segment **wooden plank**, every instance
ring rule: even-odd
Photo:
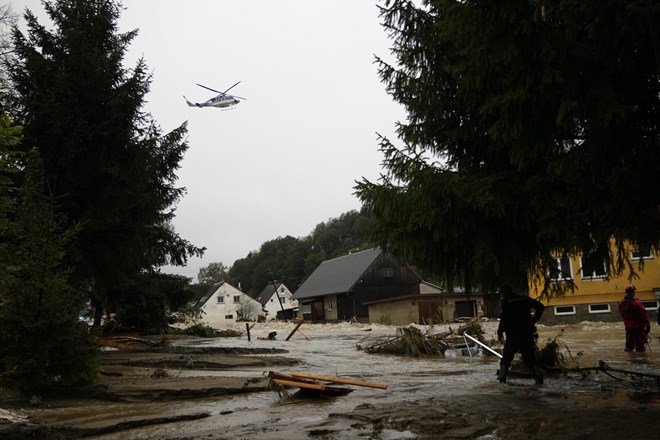
[[[314,383],[304,382],[293,381],[281,379],[272,379],[275,383],[279,385],[295,387],[311,389],[323,391],[327,388],[323,385]]]
[[[287,386],[300,388],[301,392],[312,393],[316,393],[320,396],[330,397],[344,395],[351,393],[353,390],[348,388],[329,386],[307,381],[279,379],[272,379],[273,382],[281,386]]]
[[[302,325],[303,321],[304,320],[301,320],[290,333],[285,340],[285,341],[289,341],[289,340],[292,336],[299,328]]]
[[[290,374],[296,378],[304,378],[329,382],[345,384],[367,387],[383,389],[387,389],[387,385],[378,383],[359,381],[358,380],[335,377],[298,372],[294,372]]]
[[[270,371],[268,376],[272,379],[277,379],[293,381],[302,382],[313,383],[317,383],[317,382],[311,379],[298,378],[294,377],[291,375]]]

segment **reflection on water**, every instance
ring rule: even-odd
[[[252,340],[248,342],[246,337],[199,340],[195,344],[205,346],[260,347],[288,349],[288,356],[299,359],[300,365],[279,369],[284,373],[300,371],[388,384],[388,389],[357,388],[350,394],[335,399],[315,400],[294,398],[280,399],[276,392],[263,392],[231,397],[217,397],[184,403],[168,402],[141,404],[134,406],[103,404],[96,408],[88,406],[86,411],[126,418],[137,414],[177,414],[208,411],[213,417],[197,421],[140,428],[140,438],[169,438],[185,432],[187,424],[194,424],[197,433],[201,424],[208,424],[209,432],[228,431],[237,439],[243,433],[254,432],[256,426],[268,426],[271,433],[286,425],[305,424],[324,420],[329,414],[347,412],[360,405],[382,402],[400,402],[473,393],[498,393],[532,390],[541,396],[569,396],[579,401],[618,407],[643,403],[657,405],[660,399],[656,382],[648,380],[635,383],[619,374],[609,375],[595,372],[547,378],[543,387],[534,387],[532,379],[511,378],[509,385],[498,384],[495,374],[500,361],[497,357],[480,353],[474,357],[456,355],[418,358],[368,354],[357,349],[393,338],[396,334],[396,327],[361,324],[303,324],[288,342],[283,340],[294,327],[288,323],[258,323],[251,331]],[[621,323],[584,323],[570,326],[539,327],[539,345],[555,339],[561,343],[566,359],[572,359],[574,367],[593,367],[603,360],[610,368],[657,374],[660,361],[660,343],[654,339],[647,353],[627,353],[623,351],[624,331]],[[221,375],[252,377],[268,374],[263,367],[224,370]],[[497,321],[483,323],[487,339],[496,340]],[[131,439],[137,435],[134,430],[128,433],[96,438]],[[277,340],[260,340],[273,330],[282,338]],[[443,332],[450,326],[456,331],[458,324],[438,326],[433,332]]]

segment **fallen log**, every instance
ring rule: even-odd
[[[366,387],[383,389],[387,389],[388,385],[384,384],[371,382],[367,382],[351,379],[328,376],[306,373],[296,372],[291,373],[292,377],[308,379],[337,383],[360,386]]]

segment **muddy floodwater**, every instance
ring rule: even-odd
[[[497,422],[487,423],[479,430],[468,430],[461,438],[455,426],[450,437],[413,429],[415,416],[428,417],[427,407],[433,407],[450,421],[453,404],[460,405],[464,425],[479,425],[491,410],[534,410],[534,406],[559,399],[578,408],[589,407],[604,411],[629,411],[657,421],[660,414],[659,383],[651,379],[636,381],[621,374],[611,375],[601,373],[548,376],[542,386],[535,386],[532,379],[513,376],[506,385],[498,383],[495,376],[500,360],[479,350],[475,356],[464,356],[460,350],[429,358],[411,357],[367,353],[359,349],[395,337],[397,327],[351,323],[327,324],[303,324],[288,342],[284,340],[294,327],[292,323],[258,323],[251,331],[251,342],[245,337],[233,338],[198,339],[184,343],[208,346],[279,348],[288,351],[282,355],[300,360],[299,364],[276,369],[283,373],[298,371],[386,384],[388,389],[356,388],[350,394],[330,399],[283,398],[273,391],[181,401],[138,403],[87,402],[83,409],[44,410],[41,417],[65,421],[79,416],[82,410],[91,418],[119,420],[151,414],[177,415],[204,412],[211,415],[203,419],[149,426],[90,438],[99,439],[296,439],[300,438],[341,439],[477,438],[481,439],[544,438],[540,436],[508,437]],[[603,360],[610,368],[660,375],[660,327],[653,323],[649,350],[645,353],[626,353],[623,349],[624,330],[621,323],[583,323],[569,326],[539,326],[539,345],[556,338],[565,349],[561,353],[573,359],[572,366],[593,367]],[[242,367],[212,373],[222,376],[253,378],[269,373],[261,367]],[[497,321],[483,322],[486,339],[496,339]],[[378,411],[390,411],[391,426],[381,420],[377,429],[372,426]],[[458,328],[460,324],[444,324],[431,329],[435,333]],[[181,369],[169,373],[183,377],[198,373]],[[277,340],[262,340],[272,331],[277,331]],[[550,422],[534,422],[539,432]],[[397,414],[411,419],[407,423],[397,422]],[[483,396],[478,401],[468,400],[475,395]],[[635,438],[657,438],[639,434]],[[561,402],[551,408],[561,408]],[[341,417],[353,413],[353,418]],[[587,436],[566,438],[593,438]]]

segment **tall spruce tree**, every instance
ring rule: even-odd
[[[13,32],[14,54],[7,67],[17,93],[16,119],[24,126],[24,146],[37,148],[43,158],[46,187],[54,196],[70,224],[81,226],[74,242],[77,263],[73,281],[87,292],[99,312],[114,302],[113,295],[124,291],[140,273],[150,272],[165,264],[183,265],[189,256],[202,254],[203,250],[182,239],[171,226],[175,206],[185,190],[175,186],[177,169],[187,148],[185,124],[164,135],[150,116],[142,110],[151,80],[144,60],[140,59],[132,69],[126,69],[122,63],[127,48],[137,31],[118,33],[117,23],[121,10],[120,2],[111,0],[55,0],[41,2],[53,25],[52,31],[39,23],[35,15],[27,9],[24,16],[28,28],[25,35],[16,27]]]
[[[660,27],[660,2],[649,0],[463,1],[445,0],[385,0],[380,10],[384,25],[393,40],[394,64],[378,59],[381,78],[392,97],[407,109],[407,121],[398,126],[399,147],[384,137],[381,141],[386,173],[378,183],[362,179],[355,188],[366,209],[378,218],[373,237],[396,253],[411,257],[449,285],[461,284],[467,287],[527,289],[529,276],[546,277],[543,294],[551,294],[546,276],[553,255],[580,253],[606,259],[611,274],[636,274],[623,245],[660,250],[660,189],[656,181],[660,168],[660,80],[657,31]]]
[[[89,333],[87,324],[78,321],[77,317],[84,300],[68,283],[70,271],[66,265],[65,251],[76,229],[65,229],[60,216],[54,212],[52,198],[43,195],[42,171],[38,152],[34,149],[24,154],[14,155],[14,163],[20,167],[21,183],[12,193],[10,205],[5,205],[1,211],[7,221],[0,230],[0,242],[7,249],[0,249],[0,265],[2,269],[0,280],[0,373],[10,380],[9,384],[28,396],[71,389],[92,382],[97,375],[98,363],[98,352]],[[10,184],[1,186],[6,188],[14,186]]]

